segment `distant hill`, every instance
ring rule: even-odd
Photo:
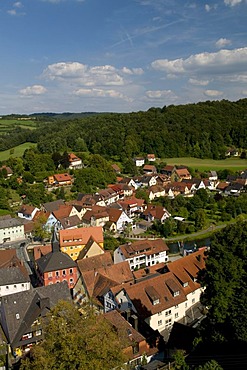
[[[71,112],[57,113],[48,112],[40,113],[35,113],[29,116],[36,121],[36,130],[24,130],[21,126],[9,134],[0,135],[0,150],[6,150],[12,147],[29,141],[37,144],[38,150],[42,153],[64,152],[64,150],[79,151],[88,151],[123,163],[131,165],[131,160],[136,156],[154,153],[157,158],[191,157],[198,158],[224,159],[226,151],[237,149],[239,153],[247,150],[247,98],[232,102],[226,100],[201,102],[194,104],[164,106],[160,108],[153,107],[146,111],[126,113],[103,113],[89,112],[75,113]]]

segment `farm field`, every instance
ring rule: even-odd
[[[11,157],[21,157],[24,153],[25,150],[31,148],[31,147],[35,147],[36,145],[35,143],[27,142],[25,143],[10,149],[4,151],[0,151],[0,161],[4,161],[10,158]]]
[[[32,129],[36,129],[36,126],[37,124],[35,120],[27,120],[9,119],[0,119],[0,132],[2,133],[11,131],[17,127],[19,127],[34,130]]]
[[[181,165],[188,166],[203,172],[204,171],[214,170],[216,171],[222,169],[227,169],[235,171],[238,171],[247,169],[247,159],[241,159],[237,157],[233,157],[227,158],[223,160],[203,159],[188,157],[183,157],[179,158],[162,158],[162,161],[166,162],[169,165]]]

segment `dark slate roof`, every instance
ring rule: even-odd
[[[0,219],[0,229],[4,228],[8,228],[13,227],[20,226],[22,225],[22,221],[20,219],[16,218],[7,218],[5,219]]]
[[[48,311],[57,304],[59,300],[71,301],[70,291],[66,282],[45,286],[13,294],[0,298],[1,308],[1,313],[0,320],[5,334],[10,344],[14,347],[21,345],[20,341],[23,334],[30,332],[32,323],[40,316],[45,316]]]
[[[51,212],[58,210],[61,205],[64,205],[64,201],[61,199],[51,202],[44,203],[43,206],[47,212],[53,213]]]
[[[75,267],[77,266],[75,262],[71,258],[68,254],[59,251],[57,252],[51,252],[43,256],[36,261],[38,266],[41,273],[59,270]]]
[[[19,267],[12,267],[8,268],[1,268],[0,271],[0,286],[14,284],[29,282],[29,278],[28,276],[24,276]]]

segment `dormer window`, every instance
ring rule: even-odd
[[[19,320],[20,318],[20,317],[19,313],[16,313],[16,319]]]
[[[188,282],[184,282],[183,285],[183,287],[187,287],[188,286]]]
[[[179,295],[179,291],[175,291],[173,294],[174,298],[175,297]]]
[[[152,303],[152,305],[156,305],[160,303],[160,296],[159,294],[153,286],[149,286],[145,288],[146,294],[147,294],[149,298]]]

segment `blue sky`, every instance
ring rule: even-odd
[[[233,101],[247,97],[247,0],[115,0],[24,0],[18,1],[0,0],[0,115],[15,113],[25,114],[36,112],[76,112],[95,111],[128,112],[146,110],[151,107],[161,107],[172,104],[184,104],[198,101],[227,99]]]

